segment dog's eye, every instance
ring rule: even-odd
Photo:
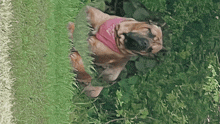
[[[151,48],[153,47],[151,47],[147,49],[147,52],[151,53],[153,49]]]
[[[151,29],[149,29],[148,37],[151,38],[153,38],[157,35],[152,34]]]

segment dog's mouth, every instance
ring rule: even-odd
[[[140,33],[132,32],[128,32],[130,33],[126,33],[122,34],[126,37],[125,38],[124,44],[126,49],[134,51],[138,51],[138,52],[142,51],[151,52],[152,50],[152,48],[150,46],[150,40],[152,39],[143,36],[143,35],[138,34]]]

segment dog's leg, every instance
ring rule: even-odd
[[[70,56],[72,64],[73,67],[77,75],[77,78],[76,76],[77,81],[81,82],[81,84],[85,87],[83,91],[84,92],[85,92],[87,96],[92,97],[97,97],[100,93],[102,91],[103,87],[95,87],[91,85],[91,81],[92,79],[91,77],[85,70],[82,59],[78,52],[73,48],[71,51],[73,52]],[[75,27],[75,26],[73,22],[71,22],[68,24],[69,36],[72,40],[73,39],[73,35],[72,35],[74,31]]]
[[[127,58],[121,59],[118,61],[114,63],[109,64],[109,68],[108,66],[101,74],[104,80],[111,82],[116,80],[121,72],[124,68],[126,64],[130,58],[129,57]]]
[[[77,75],[76,79],[80,82],[86,83],[85,84],[86,86],[90,84],[88,83],[90,83],[92,78],[91,77],[85,70],[84,67],[82,59],[78,52],[76,51],[77,52],[73,52],[70,56],[72,63],[72,65],[77,74]]]
[[[91,81],[91,76],[87,73],[86,72],[84,68],[84,67],[81,56],[80,56],[78,52],[73,48],[72,52],[73,52],[70,56],[72,63],[72,65],[75,70],[77,74],[77,80],[80,82],[84,82],[87,86]],[[75,27],[74,23],[73,22],[69,22],[68,27],[67,27],[69,31],[69,36],[73,41],[73,34]]]
[[[84,92],[85,92],[87,96],[92,97],[97,97],[100,93],[102,91],[103,87],[99,87],[97,86],[95,87],[91,85],[91,80],[92,80],[91,76],[87,73],[86,72],[84,68],[84,67],[81,56],[79,54],[76,50],[75,52],[74,52],[70,55],[72,63],[72,65],[75,70],[77,74],[77,75],[76,79],[80,82],[84,84],[81,84],[85,87],[83,91]]]
[[[100,74],[100,78],[102,76],[104,79],[105,80],[110,82],[116,80],[120,73],[124,68],[124,67],[129,59],[130,59],[130,57],[126,57],[120,54],[114,52],[97,39],[97,38],[93,36],[91,37],[90,37],[88,41],[91,47],[91,51],[94,53],[95,63],[96,65],[101,66],[106,69]]]

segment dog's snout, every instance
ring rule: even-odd
[[[145,37],[138,33],[134,32],[130,32],[128,33],[124,33],[125,39],[125,47],[130,50],[134,50],[139,51],[146,50],[149,46],[149,40]]]

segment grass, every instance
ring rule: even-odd
[[[220,79],[218,74],[220,41],[219,36],[220,31],[219,14],[220,2],[213,0],[205,0],[189,1],[179,0],[175,2],[168,0],[140,0],[150,10],[156,12],[161,12],[162,17],[168,25],[169,30],[164,30],[164,44],[168,51],[167,56],[160,56],[161,62],[157,64],[154,68],[147,69],[133,73],[128,79],[124,78],[118,83],[109,88],[104,89],[99,97],[95,99],[91,99],[82,94],[80,89],[76,86],[71,69],[69,57],[69,51],[71,47],[68,37],[67,26],[68,22],[74,22],[77,14],[88,0],[18,0],[12,1],[13,13],[11,32],[9,30],[1,32],[11,37],[9,42],[5,36],[7,43],[4,53],[6,55],[4,63],[8,64],[7,56],[8,46],[11,48],[9,56],[12,68],[10,72],[13,77],[8,77],[7,81],[1,85],[4,89],[6,82],[9,86],[13,79],[13,114],[14,122],[21,124],[35,124],[42,123],[49,124],[64,123],[83,124],[92,123],[96,124],[107,123],[140,123],[208,123],[208,115],[213,123],[218,123],[218,88]],[[126,70],[132,70],[131,67],[136,67],[135,63],[141,63],[142,60],[139,58],[130,62]],[[4,105],[10,101],[10,93],[7,97],[9,101],[4,101]],[[5,72],[3,76],[7,76],[9,72],[2,70]],[[11,67],[7,65],[5,69],[7,70]],[[6,111],[10,117],[10,111]]]
[[[39,1],[31,0],[25,1],[19,0],[17,1],[12,1],[14,18],[14,21],[12,29],[13,31],[11,39],[13,48],[11,51],[11,61],[13,65],[12,71],[13,73],[13,77],[16,79],[14,83],[13,90],[15,99],[13,109],[13,114],[16,123],[46,123],[49,117],[47,111],[47,105],[51,105],[48,100],[49,96],[44,92],[48,83],[47,76],[47,62],[45,56],[47,53],[47,37],[44,35],[47,34],[47,28],[45,20],[49,16],[48,9],[49,1]]]
[[[68,0],[62,1],[52,1],[24,0],[12,1],[14,13],[13,33],[11,46],[14,48],[11,51],[11,61],[13,65],[12,72],[13,72],[13,76],[16,80],[13,87],[14,97],[15,97],[13,109],[13,115],[16,123],[70,123],[71,121],[69,116],[71,112],[72,100],[74,94],[77,89],[72,87],[72,81],[74,76],[70,70],[70,62],[68,56],[69,56],[70,44],[68,38],[67,28],[66,27],[69,21],[73,21],[81,5],[81,1],[72,1]]]

